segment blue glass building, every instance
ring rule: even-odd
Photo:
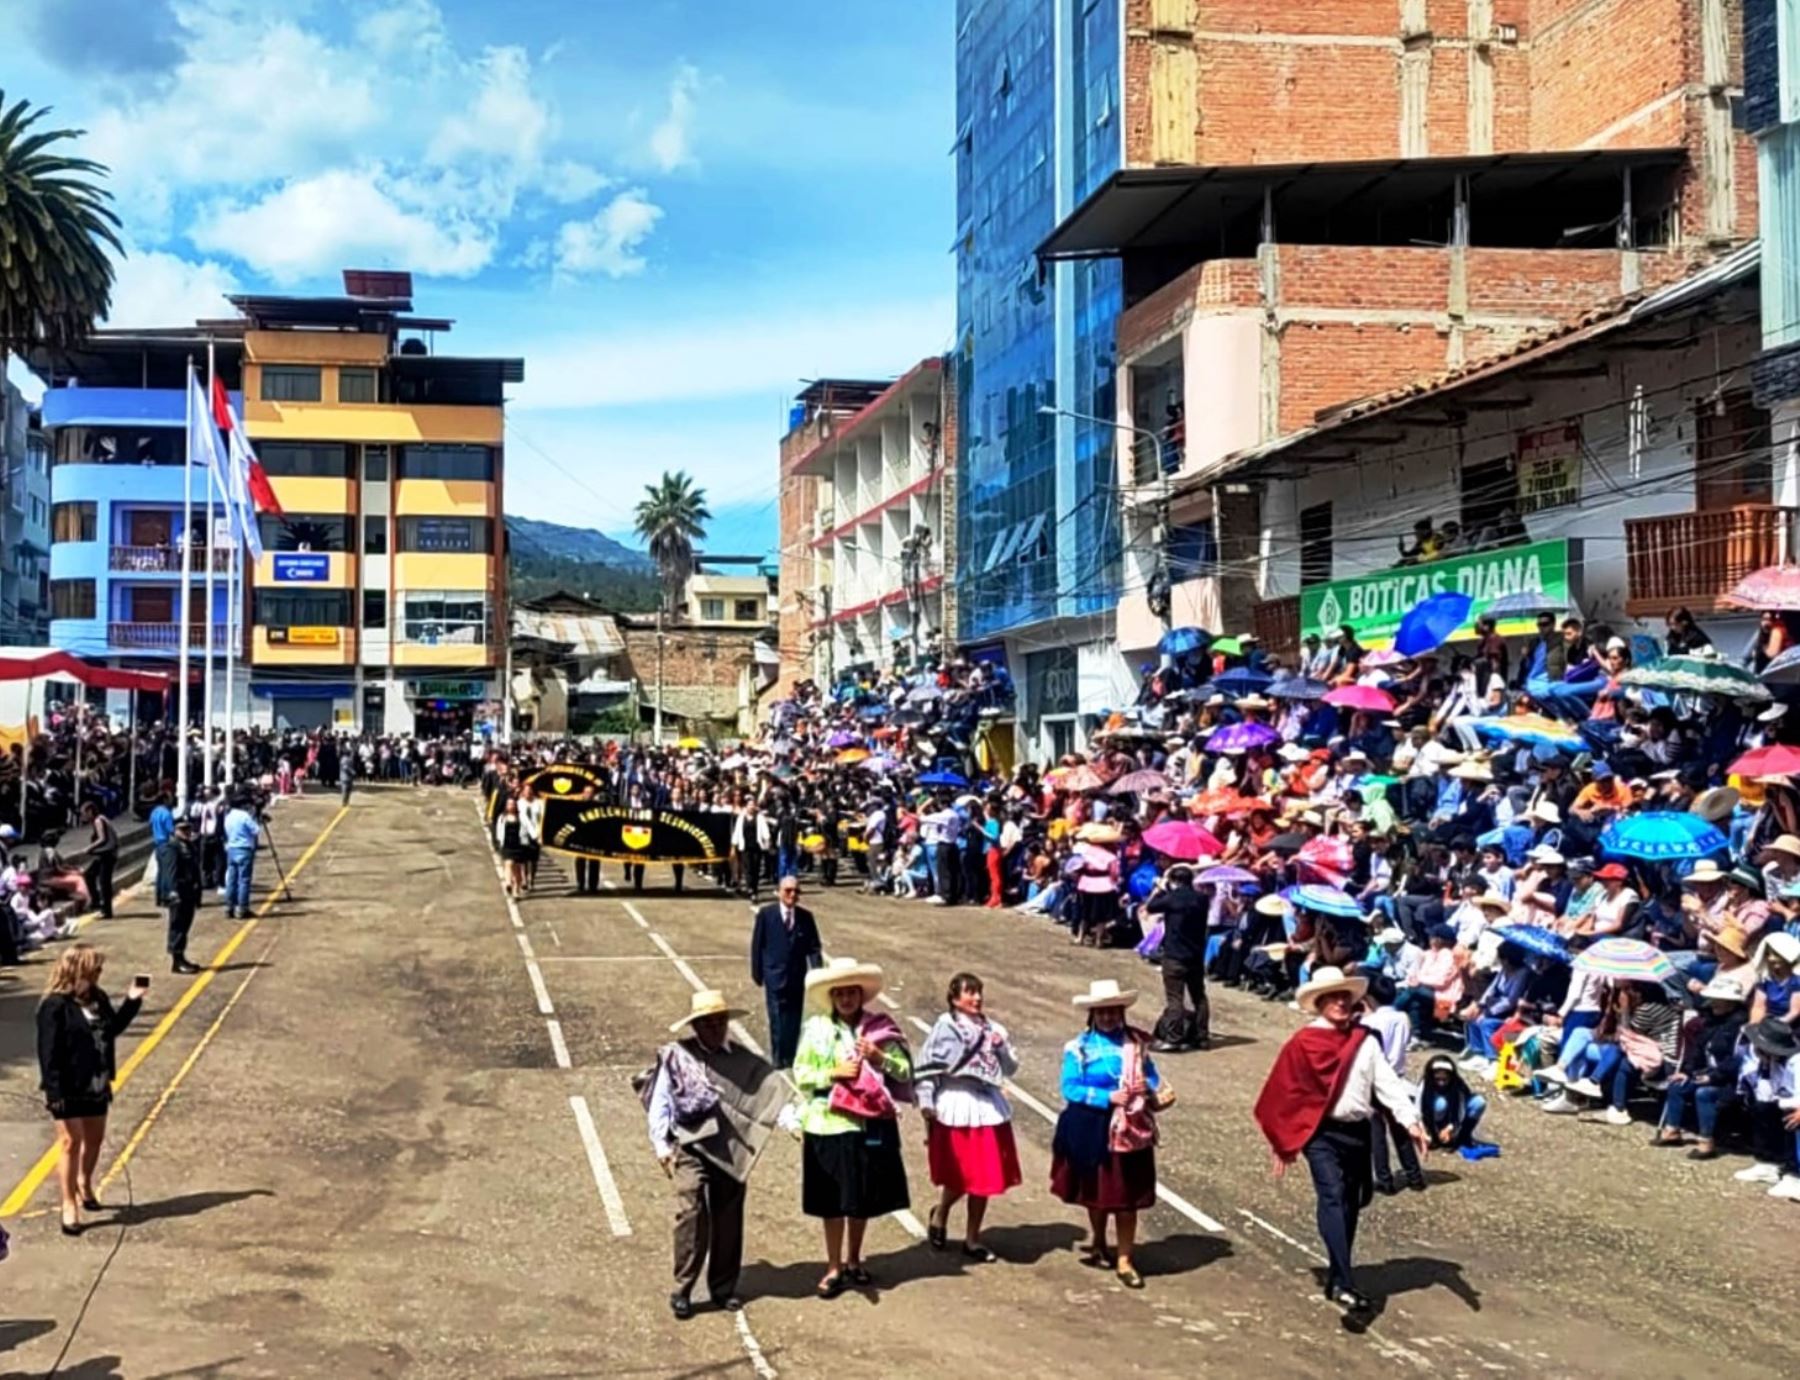
[[[1122,164],[1123,0],[959,0],[957,11],[958,520],[957,561],[959,639],[967,644],[1004,643],[1021,689],[1021,725],[1048,749],[1073,741],[1079,714],[1096,710],[1111,688],[1086,689],[1093,676],[1077,669],[1081,644],[1090,644],[1093,659],[1112,654],[1107,626],[1117,599],[1120,530],[1113,426],[1045,412],[1046,407],[1104,418],[1115,415],[1115,329],[1123,299],[1116,259],[1040,267],[1034,252],[1063,218]]]

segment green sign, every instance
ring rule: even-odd
[[[1543,593],[1549,603],[1571,603],[1569,542],[1558,540],[1511,547],[1414,566],[1393,568],[1303,589],[1301,596],[1300,619],[1302,636],[1314,633],[1328,639],[1344,624],[1352,626],[1361,644],[1376,649],[1390,642],[1406,613],[1425,598],[1444,592],[1463,592],[1474,600],[1472,617],[1479,617],[1487,605],[1502,596],[1531,590]],[[1501,633],[1532,630],[1535,621],[1528,618],[1513,624],[1501,624]]]

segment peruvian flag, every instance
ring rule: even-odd
[[[230,460],[230,498],[238,511],[240,523],[254,558],[260,558],[262,549],[256,514],[263,512],[282,517],[283,509],[263,468],[251,448],[241,420],[232,408],[223,386],[215,375],[212,384],[212,410],[216,423],[226,438]]]

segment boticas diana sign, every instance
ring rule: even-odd
[[[1531,590],[1542,592],[1550,602],[1571,602],[1569,541],[1558,540],[1511,547],[1417,566],[1393,568],[1302,590],[1300,618],[1302,635],[1316,633],[1329,640],[1343,624],[1351,625],[1364,646],[1378,646],[1392,639],[1407,611],[1429,596],[1453,591],[1468,594],[1474,601],[1471,619],[1479,617],[1487,604],[1505,595]],[[1500,630],[1505,633],[1531,630],[1531,619],[1516,625],[1503,624]]]

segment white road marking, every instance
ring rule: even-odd
[[[911,1211],[907,1209],[901,1209],[892,1215],[908,1233],[917,1239],[924,1239],[926,1235],[925,1228]]]
[[[516,932],[516,938],[523,955],[528,960],[534,960],[536,956],[527,933],[522,929]]]
[[[553,954],[539,956],[539,963],[581,964],[585,963],[604,964],[662,963],[666,961],[664,956],[653,954],[610,956]],[[695,961],[729,961],[741,956],[734,954],[708,954],[695,956]]]
[[[696,991],[705,990],[706,984],[698,976],[692,968],[674,949],[660,933],[652,931],[648,936]]]
[[[1226,1235],[1226,1230],[1223,1224],[1211,1217],[1178,1194],[1159,1182],[1156,1189],[1157,1197],[1166,1204],[1185,1216],[1208,1232],[1217,1235]]]
[[[751,1330],[744,1310],[740,1309],[735,1315],[736,1330],[754,1373],[762,1380],[775,1380],[779,1373],[766,1358],[759,1343]]]
[[[575,1094],[569,1100],[611,1230],[616,1237],[631,1236],[632,1231],[618,1187],[610,1169],[597,1129],[585,1098]]]
[[[632,902],[623,902],[624,909],[641,928],[648,929],[650,924]]]
[[[559,1021],[551,1017],[546,1023],[558,1067],[566,1070],[572,1068],[572,1062]]]
[[[606,890],[616,890],[616,884],[611,878],[602,878],[601,883],[602,887]]]
[[[546,924],[546,927],[556,947],[562,948],[559,935],[554,926]]]
[[[1324,1254],[1300,1241],[1268,1222],[1249,1210],[1240,1208],[1239,1213],[1253,1224],[1306,1255],[1310,1258],[1321,1263],[1327,1263],[1327,1258]]]
[[[534,992],[539,1011],[547,1017],[555,1014],[541,969],[535,960],[527,960],[526,967]]]
[[[1057,1119],[1056,1114],[1045,1104],[1014,1082],[1007,1081],[1003,1089],[1012,1097],[1037,1114],[1046,1121],[1054,1124]]]
[[[877,994],[877,1000],[891,1008],[895,1009],[899,1009],[899,1002],[884,991]]]

